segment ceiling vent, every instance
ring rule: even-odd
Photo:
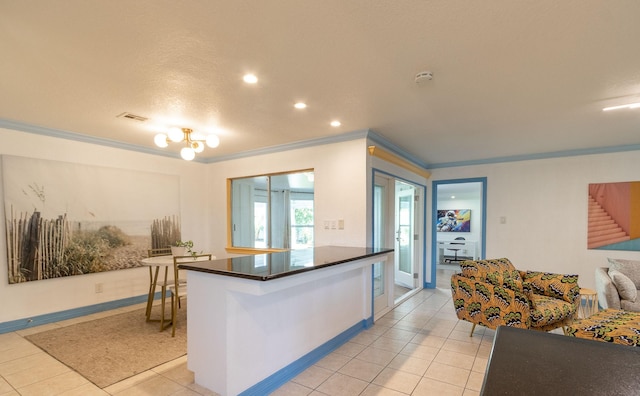
[[[147,121],[148,119],[149,118],[137,115],[127,112],[123,112],[116,117],[120,118],[124,118],[133,120],[141,122]]]

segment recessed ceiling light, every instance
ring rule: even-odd
[[[455,199],[455,195],[453,195],[452,194],[451,199]]]
[[[253,84],[257,83],[258,79],[255,75],[251,74],[247,74],[243,76],[243,80],[247,83],[249,84]]]
[[[330,123],[330,125],[333,127],[339,127],[341,124],[341,122],[337,120],[335,120]]]
[[[636,103],[634,103],[623,105],[609,107],[603,108],[603,111],[608,111],[622,109],[631,109],[640,108],[640,102]]]
[[[308,106],[304,103],[302,102],[298,102],[294,104],[294,107],[297,109],[303,109],[307,107]]]

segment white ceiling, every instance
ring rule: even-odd
[[[462,183],[453,183],[437,184],[437,198],[439,202],[443,202],[456,199],[459,200],[469,200],[482,201],[482,183],[478,182],[466,182]],[[456,198],[452,198],[453,195]]]
[[[205,150],[201,157],[227,156],[253,150],[370,129],[425,165],[612,147],[640,148],[640,110],[601,112],[607,106],[640,101],[640,0],[439,1],[417,0],[279,0],[173,1],[0,0],[0,119],[6,124],[22,124],[99,138],[152,149],[155,123],[207,130],[222,128],[220,148]],[[426,69],[434,74],[433,80],[417,86],[413,76]],[[115,117],[126,111],[151,119],[143,123]],[[247,71],[258,75],[258,85],[246,85],[241,78]],[[295,101],[304,100],[310,107],[301,111],[292,108]],[[328,125],[334,118],[343,122],[338,129]]]

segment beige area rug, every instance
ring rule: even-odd
[[[104,388],[122,380],[182,356],[187,353],[186,330],[186,300],[179,311],[175,337],[171,338],[171,327],[159,332],[159,322],[146,322],[144,309],[137,310],[34,334],[25,338],[58,360],[77,372],[99,387]],[[155,305],[151,318],[159,318],[159,307]],[[170,304],[167,300],[166,317],[170,317]]]

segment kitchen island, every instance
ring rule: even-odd
[[[188,313],[188,368],[194,372],[196,383],[222,395],[263,395],[268,394],[373,323],[372,304],[372,264],[379,262],[393,263],[393,249],[324,246],[309,249],[197,262],[179,267],[187,270],[189,304]]]

